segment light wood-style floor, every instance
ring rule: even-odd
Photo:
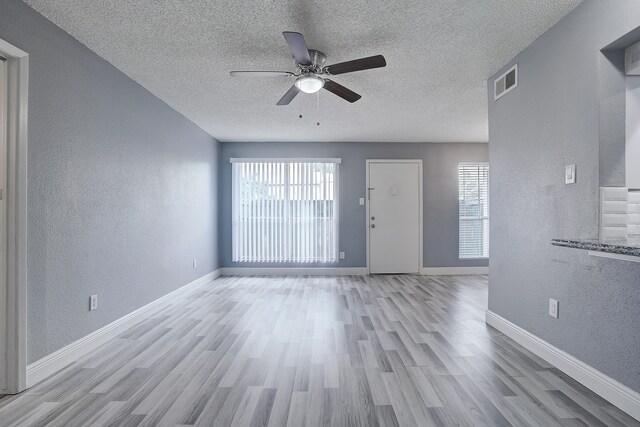
[[[352,277],[223,277],[200,287],[107,344],[98,351],[20,395],[0,398],[0,426],[58,425],[63,426],[147,426],[151,425],[252,426],[308,425],[353,426],[399,425],[404,426],[619,426],[640,425],[625,414],[484,323],[487,293],[487,277],[356,276]]]

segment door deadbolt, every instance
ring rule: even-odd
[[[375,228],[375,224],[371,224],[370,228],[371,226],[371,228]]]
[[[371,220],[375,220],[375,217],[373,216],[372,215]]]

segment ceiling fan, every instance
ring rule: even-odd
[[[387,63],[382,55],[378,55],[344,62],[327,66],[323,66],[326,59],[325,54],[317,50],[308,49],[302,33],[284,31],[283,35],[293,54],[296,67],[296,72],[280,71],[230,71],[232,77],[257,76],[269,76],[296,77],[294,84],[277,103],[277,105],[288,105],[300,91],[307,93],[314,93],[323,88],[329,91],[351,103],[355,102],[360,99],[360,95],[326,77],[340,74],[376,68],[385,67]]]

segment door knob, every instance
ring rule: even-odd
[[[375,228],[375,224],[371,224],[370,228],[371,226],[371,228]]]

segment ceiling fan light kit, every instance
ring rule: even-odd
[[[309,94],[318,92],[324,85],[324,80],[321,78],[314,75],[305,75],[297,78],[295,82],[295,86],[301,91]]]
[[[329,79],[329,76],[382,67],[386,67],[386,60],[382,55],[378,55],[326,66],[324,64],[326,57],[322,52],[308,49],[302,34],[295,32],[283,32],[284,37],[292,52],[295,64],[297,69],[295,73],[284,71],[230,71],[231,77],[249,76],[271,76],[296,77],[294,84],[277,103],[277,105],[288,105],[299,92],[313,94],[323,88],[329,91],[351,103],[356,102],[362,96]]]

